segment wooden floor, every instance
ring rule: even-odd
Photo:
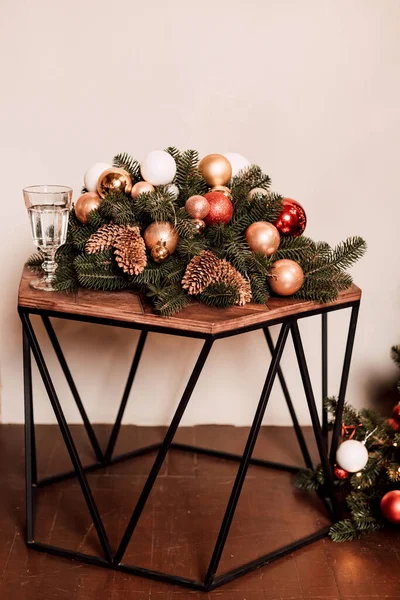
[[[23,539],[24,517],[24,474],[23,431],[21,426],[1,426],[0,434],[0,598],[6,600],[192,600],[201,599],[242,600],[314,600],[400,598],[400,529],[380,532],[364,540],[345,544],[335,544],[325,539],[222,587],[207,595],[30,551],[25,548]],[[200,577],[204,574],[228,498],[237,466],[232,463],[174,451],[168,457],[124,558],[125,562],[191,577]],[[291,487],[290,475],[251,466],[249,471],[221,563],[219,574],[318,529],[328,522],[323,508],[314,496],[298,492]],[[36,540],[89,553],[99,553],[98,543],[77,483],[73,480],[41,490],[38,501]],[[115,466],[102,474],[91,474],[89,480],[113,548],[119,542],[154,456],[148,456]],[[242,452],[247,432],[245,428],[202,426],[180,430],[178,441]],[[302,463],[290,429],[266,427],[261,431],[255,455],[297,465]],[[71,468],[56,427],[40,425],[37,430],[40,477]],[[123,427],[118,450],[123,451],[160,440],[164,431],[160,428]],[[76,425],[72,432],[86,463],[92,459],[82,427]],[[96,429],[104,444],[108,428],[101,426]]]

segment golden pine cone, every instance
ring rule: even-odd
[[[90,237],[85,246],[86,252],[90,254],[101,252],[111,249],[114,245],[115,241],[121,230],[121,226],[112,223],[101,226],[95,233],[93,233]]]
[[[190,295],[199,294],[203,292],[215,279],[216,270],[220,261],[216,255],[210,251],[205,250],[192,259],[186,269],[185,274],[182,280],[182,287],[187,290]]]
[[[117,264],[124,272],[130,275],[138,275],[143,271],[147,263],[146,249],[145,244],[138,227],[125,226],[120,228],[120,230],[114,242],[115,254]]]
[[[238,304],[242,306],[251,301],[252,296],[250,282],[244,277],[241,274],[233,265],[226,260],[223,259],[219,261],[218,269],[216,275],[216,282],[231,285],[237,288],[239,295],[239,300]]]

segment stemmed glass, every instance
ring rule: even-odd
[[[23,193],[25,204],[28,211],[34,243],[43,254],[44,258],[42,266],[44,273],[42,278],[32,281],[30,285],[35,289],[43,291],[54,291],[53,282],[57,265],[54,259],[57,249],[66,242],[69,212],[72,201],[72,189],[66,186],[54,185],[37,185],[24,188]]]

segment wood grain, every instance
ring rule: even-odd
[[[156,327],[214,335],[283,319],[288,316],[320,309],[324,306],[333,307],[360,300],[361,291],[355,284],[340,294],[336,301],[323,305],[315,302],[283,298],[271,298],[266,305],[252,304],[224,309],[213,308],[194,302],[178,314],[168,318],[157,316],[151,306],[142,295],[132,291],[104,292],[81,288],[75,293],[56,293],[42,292],[32,289],[28,283],[36,277],[25,267],[21,279],[17,304],[21,307],[115,320]]]

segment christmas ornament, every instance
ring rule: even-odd
[[[185,208],[187,212],[192,218],[197,219],[203,219],[207,215],[210,210],[210,204],[207,199],[203,196],[199,195],[196,195],[189,197],[185,204]]]
[[[160,263],[165,261],[170,255],[170,253],[166,245],[166,241],[160,241],[156,243],[156,245],[152,248],[151,253],[151,255],[153,259],[156,263]]]
[[[224,259],[219,259],[212,251],[202,251],[199,255],[195,256],[190,262],[186,269],[182,282],[183,288],[187,290],[189,295],[194,295],[201,294],[207,287],[213,283],[223,283],[235,287],[238,293],[237,305],[243,305],[251,301],[251,290],[249,281],[238,272],[233,265]]]
[[[341,468],[336,465],[334,467],[334,474],[338,480],[344,480],[348,478],[349,476],[349,472],[344,469]]]
[[[154,222],[147,227],[144,233],[144,240],[147,248],[152,250],[155,245],[160,242],[164,242],[170,254],[173,254],[178,244],[179,236],[172,224],[168,222]]]
[[[216,185],[218,186],[213,186],[210,191],[213,192],[218,192],[222,193],[230,199],[231,199],[232,195],[231,194],[231,190],[226,186],[220,185]]]
[[[85,246],[85,250],[88,254],[92,254],[105,251],[110,249],[113,247],[116,240],[121,231],[122,226],[110,223],[104,225],[91,235]]]
[[[147,193],[155,191],[155,189],[153,185],[146,181],[139,181],[133,185],[131,192],[131,195],[133,199],[137,198],[140,194],[145,193]]]
[[[265,254],[266,256],[270,256],[275,253],[279,246],[280,240],[279,232],[274,225],[265,221],[259,221],[250,225],[246,230],[245,235],[245,239],[250,248],[253,252]]]
[[[381,500],[380,505],[380,509],[382,514],[385,519],[394,524],[399,525],[400,523],[400,490],[392,490],[385,494]]]
[[[399,432],[400,430],[400,424],[398,420],[394,418],[388,418],[386,422],[394,431]]]
[[[245,157],[238,153],[226,153],[223,155],[227,158],[231,165],[232,173],[232,177],[235,177],[241,171],[250,167],[250,163]]]
[[[368,461],[368,452],[363,442],[352,439],[343,442],[339,447],[336,454],[336,459],[339,466],[350,473],[354,473],[362,470],[366,465]]]
[[[231,179],[232,173],[232,168],[229,160],[220,154],[211,154],[204,157],[200,162],[198,167],[200,172],[207,183],[211,186],[224,185]]]
[[[248,196],[249,200],[252,200],[255,195],[259,195],[268,196],[269,194],[269,192],[263,188],[257,187],[258,188],[254,188],[249,192]]]
[[[283,208],[278,218],[275,223],[275,225],[281,234],[285,236],[298,237],[305,231],[307,221],[305,212],[302,206],[297,201],[287,198],[283,198]]]
[[[91,192],[87,192],[78,198],[75,204],[75,214],[79,221],[83,224],[88,224],[88,216],[89,212],[93,210],[97,210],[100,206],[102,200],[98,194]]]
[[[173,199],[177,199],[179,196],[179,189],[177,185],[172,183],[169,184],[165,186],[165,191],[172,195],[175,198]]]
[[[113,167],[103,172],[98,179],[97,190],[99,195],[104,198],[105,194],[111,192],[119,192],[125,194],[130,194],[132,187],[132,180],[128,172],[123,169]]]
[[[168,184],[172,182],[176,173],[176,164],[174,158],[169,153],[162,150],[157,150],[149,153],[143,160],[140,166],[141,174],[144,180],[155,186]]]
[[[271,276],[269,280],[269,284],[272,291],[276,294],[282,296],[290,296],[297,292],[303,284],[304,280],[304,274],[299,264],[294,261],[287,259],[281,259],[273,263],[271,270]]]
[[[393,408],[392,415],[394,419],[400,422],[400,403]]]
[[[206,226],[205,222],[201,219],[193,219],[193,223],[196,229],[196,232],[199,234],[203,233],[204,229],[205,231]]]
[[[97,186],[98,180],[100,176],[105,171],[113,167],[112,165],[102,162],[98,162],[91,166],[86,172],[84,176],[84,184],[86,189],[90,192],[97,192]]]
[[[116,261],[119,267],[126,273],[130,275],[138,275],[143,271],[147,264],[147,260],[145,244],[138,227],[124,226],[126,227],[121,227],[114,244]]]
[[[209,212],[205,215],[204,220],[207,226],[214,225],[218,223],[227,223],[231,220],[233,213],[233,206],[231,200],[221,192],[209,192],[204,195],[204,198],[209,202],[210,208]]]

